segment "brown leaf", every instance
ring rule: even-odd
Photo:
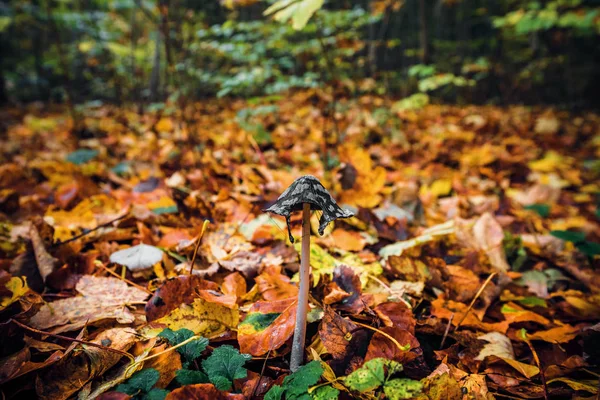
[[[141,302],[149,295],[142,290],[129,286],[124,282],[115,278],[83,275],[77,284],[76,289],[82,295],[65,299],[61,299],[42,306],[38,313],[31,318],[30,323],[34,328],[43,329],[57,327],[52,331],[56,333],[80,329],[87,324],[107,319],[115,319],[122,323],[130,323],[134,321],[134,317],[125,306],[130,303]]]
[[[259,292],[265,300],[280,300],[298,296],[298,287],[290,283],[290,279],[285,275],[281,274],[281,267],[267,267],[260,275],[255,278]]]
[[[221,286],[221,289],[224,294],[236,296],[237,298],[241,298],[246,294],[247,290],[247,286],[246,281],[242,275],[238,271],[230,274],[225,277]]]
[[[350,296],[350,294],[340,288],[336,282],[330,282],[326,287],[324,291],[323,303],[329,305],[339,302]]]
[[[355,274],[354,270],[350,267],[345,265],[340,265],[335,268],[333,276],[333,282],[337,284],[342,290],[350,294],[350,295],[334,305],[336,309],[349,312],[349,313],[356,314],[360,313],[365,307],[365,305],[361,298],[361,284],[359,276]]]
[[[89,381],[102,375],[122,358],[120,354],[95,347],[84,347],[81,351],[71,353],[71,355],[60,360],[55,366],[39,376],[36,381],[36,391],[38,398],[46,400],[53,400],[66,399],[79,390]],[[128,350],[138,339],[135,330],[128,328],[114,328],[103,332],[91,342],[123,351]]]
[[[165,400],[187,400],[191,399],[200,400],[245,400],[245,396],[241,394],[236,394],[219,391],[211,384],[197,384],[193,385],[188,385],[174,390],[165,397]]]
[[[353,332],[357,330],[358,326],[351,321],[340,316],[330,307],[325,307],[325,313],[319,329],[319,335],[326,350],[332,355],[334,359],[340,359],[345,358],[348,354],[348,348],[350,347],[353,336]]]
[[[406,304],[399,302],[386,302],[375,307],[374,310],[387,327],[395,327],[406,330],[410,333],[414,335],[416,322],[412,310],[410,310]]]
[[[143,368],[155,368],[160,374],[159,379],[155,385],[158,388],[166,388],[169,384],[176,376],[176,372],[182,368],[181,357],[177,351],[168,351],[144,363]],[[153,348],[147,356],[152,356],[163,351],[168,347],[166,344],[162,344]]]
[[[41,276],[44,281],[46,281],[46,278],[53,272],[56,267],[58,260],[50,255],[46,250],[42,239],[37,229],[34,224],[31,224],[30,231],[30,237],[38,269]]]
[[[376,332],[373,336],[370,343],[365,357],[365,361],[380,357],[393,360],[405,364],[417,358],[422,353],[419,341],[407,330],[396,327],[384,327],[379,330],[395,339],[403,347],[410,346],[405,350],[400,349],[395,343],[382,333]]]
[[[252,305],[245,319],[238,327],[238,341],[240,345],[240,351],[243,353],[248,353],[255,356],[261,356],[267,353],[271,350],[275,350],[281,347],[293,334],[296,317],[296,298],[288,298],[288,299],[269,301],[268,302],[258,301]]]
[[[205,280],[195,275],[182,275],[169,280],[162,285],[153,295],[146,304],[145,309],[147,321],[150,322],[165,316],[182,304],[188,304],[192,303],[194,299],[198,297],[198,290],[218,290],[218,285],[213,282]]]

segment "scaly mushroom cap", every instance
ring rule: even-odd
[[[290,242],[294,242],[290,227],[290,216],[293,211],[301,211],[303,207],[303,203],[310,203],[312,210],[321,210],[323,213],[319,221],[319,234],[323,235],[325,229],[328,224],[338,218],[347,218],[352,217],[354,213],[339,207],[331,195],[325,188],[318,179],[310,175],[306,175],[297,179],[283,192],[272,206],[262,211],[271,212],[286,217]]]

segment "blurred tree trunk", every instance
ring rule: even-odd
[[[419,14],[420,28],[419,35],[421,50],[421,62],[424,64],[428,64],[430,61],[430,54],[428,32],[428,23],[426,9],[426,0],[419,0]]]
[[[0,104],[4,104],[8,102],[8,97],[6,91],[5,81],[4,72],[0,65]]]
[[[155,37],[155,50],[154,57],[153,66],[150,79],[150,86],[149,90],[150,94],[150,101],[154,102],[158,101],[160,90],[160,73],[161,55],[160,57],[161,49],[161,45],[160,41],[161,35],[159,31],[156,31],[154,35]]]

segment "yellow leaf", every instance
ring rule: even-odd
[[[568,230],[574,228],[582,228],[586,226],[587,220],[584,216],[578,216],[576,217],[572,217],[564,219],[560,219],[552,221],[550,230]]]
[[[0,298],[0,311],[4,309],[15,302],[21,297],[26,294],[29,290],[25,277],[13,277],[5,284],[5,288],[12,292],[12,296],[8,297],[9,296]]]
[[[550,172],[555,171],[564,167],[568,165],[566,158],[554,151],[549,151],[545,154],[544,158],[534,161],[528,163],[529,168],[534,171],[543,172]]]
[[[155,321],[168,327],[173,330],[177,330],[182,328],[186,328],[192,331],[197,335],[201,335],[208,338],[213,337],[229,329],[237,328],[239,321],[239,309],[231,309],[220,304],[209,302],[200,298],[196,298],[192,304],[184,304],[170,313],[170,314]]]
[[[537,375],[540,371],[538,367],[531,365],[509,358],[499,357],[504,361],[513,367],[514,369],[518,371],[526,377],[531,378]]]
[[[452,189],[452,181],[449,179],[440,179],[431,183],[431,185],[425,185],[421,187],[420,191],[420,195],[428,195],[434,198],[438,198],[439,197],[448,195]]]
[[[568,378],[560,377],[548,381],[548,385],[555,382],[562,382],[568,385],[572,389],[576,391],[585,391],[594,394],[598,394],[598,384],[599,384],[598,380],[592,381],[585,380],[577,381]]]
[[[169,118],[161,118],[161,120],[157,123],[155,127],[156,131],[161,132],[172,132],[174,129],[174,125],[171,119]]]

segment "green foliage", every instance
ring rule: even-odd
[[[243,367],[246,362],[252,358],[247,354],[240,354],[238,350],[228,345],[224,345],[216,348],[210,356],[202,362],[202,366],[211,382],[220,390],[230,390],[235,379],[241,379],[247,377],[247,370]]]
[[[179,384],[183,386],[193,384],[209,383],[210,381],[208,377],[204,372],[200,371],[184,369],[181,369],[176,372],[176,380]]]
[[[66,160],[74,164],[79,165],[84,164],[90,161],[95,158],[99,154],[98,150],[90,149],[79,149],[67,155]]]
[[[394,361],[383,358],[375,358],[364,363],[362,367],[353,372],[345,378],[344,383],[351,389],[362,393],[371,391],[376,389],[383,385],[387,380],[387,378],[397,372],[401,372],[403,368],[401,364]]]
[[[312,392],[311,395],[314,400],[337,400],[339,397],[340,391],[332,386],[323,386],[319,387]]]
[[[308,363],[300,368],[295,372],[287,376],[284,380],[281,386],[277,385],[273,386],[265,396],[265,400],[279,400],[283,398],[287,400],[309,400],[311,397],[308,392],[309,387],[315,385],[319,380],[323,372],[323,368],[320,362],[315,360]]]
[[[272,138],[270,132],[267,131],[261,121],[260,117],[268,114],[272,114],[276,115],[279,111],[279,107],[274,105],[262,105],[255,108],[245,108],[239,111],[236,116],[236,121],[241,128],[252,134],[254,138],[259,145],[264,145],[272,143]]]
[[[401,372],[403,368],[401,364],[394,361],[383,358],[375,358],[364,363],[363,366],[350,374],[344,379],[344,384],[350,389],[362,393],[369,393],[381,388],[388,399],[396,400],[401,399],[409,399],[414,397],[422,391],[422,384],[418,381],[402,378],[391,379],[393,375]]]
[[[410,96],[401,100],[400,100],[393,104],[392,109],[397,111],[416,110],[420,109],[429,104],[429,95],[422,93],[418,93]]]
[[[584,241],[585,239],[585,233],[581,232],[555,230],[550,232],[551,235],[558,238],[562,240],[569,241],[574,243],[578,243]]]
[[[600,254],[600,243],[593,242],[585,240],[585,232],[562,231],[560,230],[550,231],[550,234],[560,239],[574,243],[578,250],[589,257],[593,257]]]
[[[414,380],[401,378],[399,379],[393,379],[386,382],[383,388],[385,394],[387,399],[391,400],[410,399],[416,396],[422,391],[423,385],[421,382]]]
[[[187,368],[193,361],[199,357],[206,348],[209,342],[207,338],[198,338],[176,349],[183,357],[183,367]],[[162,331],[158,336],[165,339],[173,346],[177,345],[194,336],[194,334],[191,330],[184,328],[174,331],[168,328]]]
[[[509,232],[505,232],[505,236],[503,242],[504,251],[505,251],[508,263],[509,263],[514,271],[519,271],[527,259],[527,253],[523,245],[521,238],[518,236],[513,235]]]
[[[120,384],[115,388],[116,391],[133,396],[139,396],[139,398],[158,399],[162,399],[166,394],[159,398],[159,392],[154,391],[153,387],[160,377],[160,372],[152,368],[147,368],[135,373],[135,374],[130,377],[126,383]]]
[[[534,211],[543,218],[547,218],[549,216],[550,210],[550,206],[547,204],[533,204],[524,207],[525,209]]]

